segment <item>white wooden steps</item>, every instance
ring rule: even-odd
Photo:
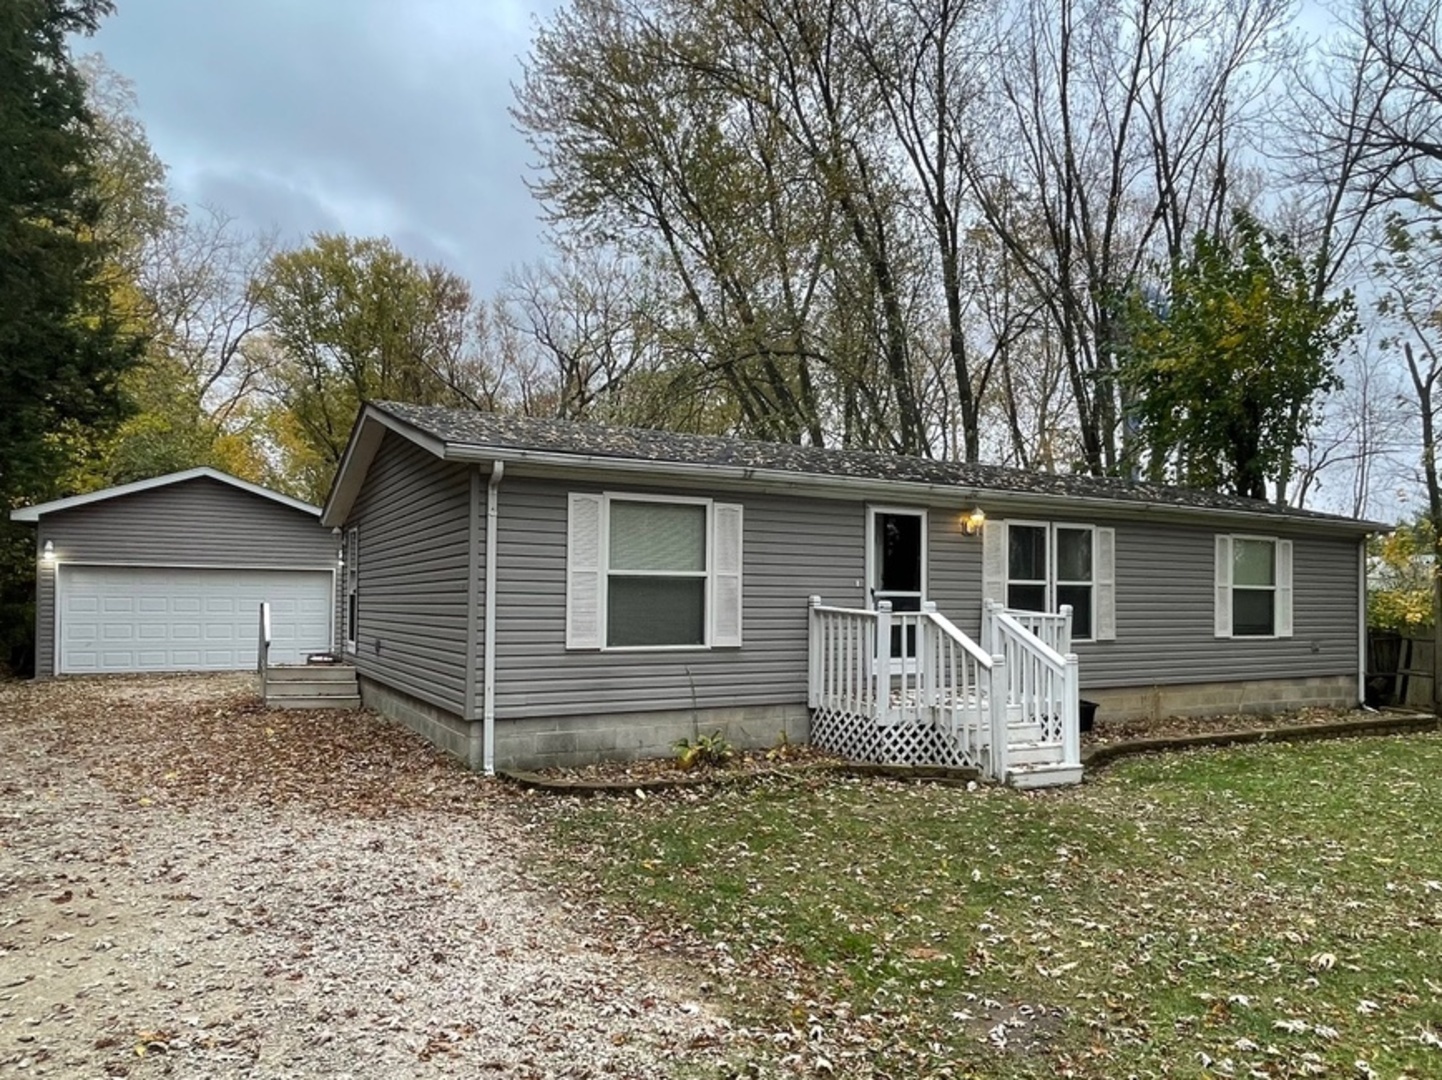
[[[1083,766],[1079,764],[1070,765],[1055,761],[1054,762],[1010,765],[1008,769],[1007,784],[1020,789],[1032,789],[1076,784],[1081,782],[1083,774]]]

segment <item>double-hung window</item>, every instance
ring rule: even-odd
[[[706,645],[706,602],[708,561],[707,504],[627,500],[619,498],[609,501],[605,644],[609,647]]]
[[[1292,633],[1292,541],[1260,536],[1218,535],[1216,539],[1216,564],[1215,632],[1218,637],[1249,638],[1291,637]]]
[[[567,558],[567,646],[573,649],[651,649],[737,646],[741,644],[741,506],[695,498],[573,493],[569,498]]]
[[[1072,607],[1072,636],[1074,640],[1099,640],[1115,638],[1114,559],[1115,535],[1111,528],[1042,522],[988,521],[983,534],[984,589],[987,599],[999,599],[1010,609],[1056,613],[1064,604]]]

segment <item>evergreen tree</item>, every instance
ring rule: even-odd
[[[141,355],[143,343],[117,312],[106,247],[97,232],[104,206],[92,176],[96,129],[86,103],[85,86],[66,44],[72,35],[93,33],[112,7],[108,0],[3,0],[0,4],[0,666],[26,667],[33,614],[34,540],[29,529],[10,525],[7,507],[57,494],[57,478],[80,434],[115,423],[125,412],[118,379]]]
[[[5,166],[0,169],[0,385],[5,407],[0,410],[0,499],[9,502],[46,495],[64,458],[67,432],[111,425],[124,414],[124,399],[117,380],[139,358],[142,343],[115,310],[105,245],[96,232],[104,209],[91,175],[96,131],[85,97],[85,86],[67,47],[69,35],[92,33],[111,8],[110,0],[8,0],[0,6],[0,147],[4,147]]]

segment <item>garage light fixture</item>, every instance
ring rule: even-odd
[[[54,545],[52,540],[46,540],[43,546],[42,557],[43,561],[47,563],[53,563],[55,556],[55,552]]]

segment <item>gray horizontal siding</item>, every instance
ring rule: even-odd
[[[858,605],[862,600],[865,524],[861,505],[849,503],[708,491],[719,500],[744,504],[743,645],[738,649],[627,653],[565,650],[566,515],[568,491],[602,491],[598,486],[516,478],[501,484],[497,561],[497,716],[502,719],[582,714],[805,703],[807,690],[807,597],[816,593],[832,604]],[[646,493],[657,489],[631,484],[612,484],[610,490]]]
[[[515,478],[501,487],[497,644],[498,714],[502,719],[608,712],[794,703],[804,700],[806,673],[806,596],[819,593],[830,604],[858,605],[864,602],[866,507],[861,503],[708,491],[718,499],[746,505],[743,649],[644,653],[566,651],[564,646],[566,493],[603,489],[599,486]],[[1117,529],[1117,641],[1078,644],[1083,687],[1111,687],[1339,675],[1357,671],[1356,543],[1294,534],[1294,637],[1283,640],[1226,640],[1213,637],[1213,529],[1121,519],[1089,519]],[[929,508],[928,597],[968,635],[980,635],[982,539],[963,534],[958,507]],[[647,492],[663,490],[617,482],[609,490]]]
[[[465,713],[470,564],[470,471],[464,466],[445,463],[411,443],[388,432],[376,454],[346,526],[358,527],[359,611],[355,665],[362,674],[461,716]],[[479,537],[476,556],[479,563],[484,539]]]
[[[936,602],[939,612],[955,623],[962,631],[976,639],[979,632],[982,595],[982,550],[980,536],[965,536],[960,527],[961,511],[935,508],[928,514],[928,599]]]
[[[1077,645],[1083,687],[1112,687],[1356,674],[1358,667],[1358,541],[1276,532],[1293,540],[1293,637],[1286,639],[1221,639],[1214,637],[1214,536],[1228,529],[1116,524],[1117,640]]]
[[[1294,631],[1292,639],[1219,639],[1214,636],[1214,536],[1223,529],[1069,515],[1064,522],[1113,526],[1116,531],[1116,641],[1077,643],[1082,687],[1115,687],[1356,674],[1358,662],[1357,609],[1357,543],[1355,538],[1331,538],[1284,532],[1275,534],[1294,540]],[[980,630],[982,548],[980,538],[962,534],[956,510],[931,514],[930,593],[941,611],[974,638]]]
[[[335,569],[337,540],[313,515],[208,478],[199,478],[44,515],[37,530],[37,555],[47,540],[53,541],[57,563],[169,566],[234,566],[287,569]],[[41,674],[54,672],[55,569],[42,566],[37,579],[37,616],[36,671]]]
[[[54,675],[56,669],[55,660],[55,567],[39,560],[45,537],[43,521],[40,527],[36,553],[37,559],[35,651],[35,675],[40,676]]]

